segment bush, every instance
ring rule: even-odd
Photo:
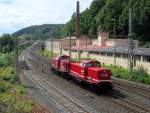
[[[5,92],[8,91],[11,87],[12,89],[12,86],[9,82],[1,81],[0,82],[0,94],[1,92]]]
[[[1,103],[4,108],[2,111],[4,113],[31,113],[32,111],[32,107],[33,103],[32,101],[28,99],[24,99],[24,97],[27,93],[27,90],[22,86],[17,83],[17,78],[14,74],[13,66],[13,52],[9,53],[11,52],[5,54],[0,52],[0,105]],[[22,48],[19,48],[19,51],[22,51]],[[7,48],[3,48],[6,51]],[[0,49],[2,50],[2,48]]]
[[[147,72],[147,70],[146,70],[142,67],[137,67],[139,68],[135,69],[131,72],[128,71],[128,70],[121,67],[113,66],[104,65],[104,67],[110,69],[112,72],[113,76],[115,76],[115,77],[124,79],[133,81],[138,82],[145,83],[146,84],[150,84],[150,76]]]
[[[11,112],[20,113],[31,113],[32,111],[33,102],[31,100],[19,99],[20,98],[15,95],[10,93],[3,93],[1,94],[0,95],[0,101],[4,104],[6,108],[4,112],[7,113],[13,113]]]
[[[12,66],[14,59],[13,61],[14,57],[13,52],[12,53],[8,53],[4,54],[5,53],[0,53],[0,67],[3,67]]]
[[[2,67],[4,68],[0,68],[0,79],[2,80],[9,81],[14,77],[13,74],[14,72],[12,67]]]
[[[137,82],[146,83],[146,84],[150,84],[150,75],[148,75],[147,70],[146,70],[142,67],[138,67],[138,69],[137,70],[133,70],[133,72],[131,72],[131,76],[130,80]]]
[[[25,87],[19,85],[15,85],[14,88],[16,94],[21,95],[26,95],[27,93],[27,89],[26,91]]]
[[[16,75],[12,75],[10,79],[11,84],[12,83],[14,83],[18,82],[18,79]]]
[[[20,113],[31,113],[32,109],[33,101],[29,99],[25,99],[24,96],[26,96],[27,92],[27,89],[26,91],[25,87],[15,84],[11,84],[10,82],[2,81],[1,79],[0,84],[0,101],[4,106],[5,104],[4,108],[5,106],[5,111],[3,112],[8,113],[13,113],[11,112]]]
[[[43,58],[44,57],[51,58],[52,56],[52,52],[48,50],[44,49],[44,51],[41,51],[40,54]],[[53,53],[53,56],[57,56],[57,54]]]

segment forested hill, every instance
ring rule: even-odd
[[[89,8],[85,10],[85,11],[81,13],[81,34],[92,35],[97,35],[97,31],[102,30],[106,30],[112,33],[113,29],[113,23],[112,19],[114,18],[116,19],[116,23],[117,35],[128,35],[128,15],[129,7],[132,7],[134,10],[134,17],[133,24],[134,24],[133,28],[137,39],[144,41],[150,41],[150,0],[94,0]],[[61,32],[61,35],[64,36],[75,33],[75,14],[74,14],[69,22],[67,22]]]
[[[34,39],[40,39],[38,38],[42,39],[45,39],[49,37],[51,35],[56,36],[54,37],[58,37],[60,36],[60,32],[63,26],[63,24],[43,24],[45,25],[30,26],[31,27],[24,28],[12,34],[13,36],[18,37],[30,37]]]

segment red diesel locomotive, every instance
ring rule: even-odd
[[[112,88],[112,83],[111,76],[112,74],[110,70],[101,67],[101,63],[95,60],[82,60],[79,62],[75,62],[70,60],[69,56],[64,55],[60,55],[52,59],[51,64],[51,69],[54,70],[58,71],[62,73],[67,73],[68,76],[71,76],[83,82],[85,82],[93,86],[105,88],[110,89]]]

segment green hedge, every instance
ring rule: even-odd
[[[23,99],[25,96],[26,98],[27,93],[27,89],[26,91],[25,87],[22,86],[14,83],[8,82],[10,81],[0,80],[0,103],[5,106],[3,107],[5,108],[3,112],[8,113],[14,113],[12,112],[19,113],[30,113],[32,112],[32,108],[33,104],[34,104],[32,100]]]
[[[128,71],[128,70],[121,67],[113,66],[104,65],[105,68],[111,69],[113,76],[115,76],[115,77],[124,79],[137,82],[148,84],[150,84],[150,76],[147,72],[143,67],[139,67],[138,69],[135,69],[131,72]]]
[[[44,49],[46,50],[40,52],[40,56],[50,58],[52,57],[52,52],[48,50]],[[53,56],[56,56],[58,54],[53,53]]]
[[[5,93],[1,93],[0,95],[0,98],[1,104],[2,102],[4,106],[5,104],[5,108],[3,112],[8,113],[31,113],[32,112],[32,108],[33,102],[29,100],[28,101],[26,100],[21,99],[17,98],[17,95],[15,95],[9,92]]]

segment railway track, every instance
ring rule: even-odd
[[[33,100],[35,104],[32,110],[32,113],[51,113],[46,106],[44,106],[40,105],[37,101]],[[28,79],[28,78],[24,76],[23,75],[20,79],[23,81],[23,85],[26,86],[28,86],[28,81],[27,83]],[[23,67],[23,69],[24,69],[24,68]],[[22,72],[23,72],[23,71],[22,70]]]
[[[111,91],[108,93],[108,96],[113,102],[126,108],[135,113],[150,113],[150,109],[146,107],[142,104],[142,105],[131,100],[124,98],[120,98],[116,92],[114,91],[115,92]]]
[[[39,79],[35,78],[32,79],[38,79],[36,80],[41,87],[42,88],[46,90],[49,94],[53,95],[53,96],[58,103],[59,103],[66,109],[71,113],[77,113],[75,112],[82,113],[90,113],[90,112],[86,110],[86,109],[75,102],[72,98],[68,97],[65,95],[60,91],[52,85],[50,84],[49,83],[47,80],[41,78],[43,77],[39,76]]]
[[[27,50],[29,49],[25,50],[24,53],[23,51],[19,58],[19,73],[24,74],[24,70],[28,70],[30,68],[27,67],[27,63],[25,61],[25,53],[30,50]],[[33,100],[35,104],[32,110],[32,113],[51,113],[46,106],[43,106],[33,99],[31,100]],[[27,86],[29,85],[27,81],[28,81],[28,78],[24,76],[20,76],[20,80],[22,85]]]
[[[57,96],[55,98],[57,101],[59,103],[70,112],[72,113],[72,112],[74,113],[76,111],[80,111],[82,113],[88,113],[90,112],[86,110],[75,102],[74,101],[74,100],[67,97],[61,92],[53,86],[50,84],[49,83],[47,80],[42,77],[40,77],[40,79],[34,78],[34,76],[30,75],[34,79],[36,79],[36,83],[37,81],[38,83],[41,88],[46,90],[48,89],[50,89],[47,91],[50,95],[52,92],[56,95],[53,96]],[[123,98],[121,98],[114,92],[110,92],[107,97],[104,97],[108,99],[109,96],[109,99],[113,101],[114,103],[124,107],[135,113],[149,113],[150,111],[150,109],[145,107],[144,105],[140,105],[140,104],[134,102],[134,101]],[[134,86],[131,84],[126,83],[118,81],[114,81],[115,85],[115,87],[119,87],[119,88],[124,90],[131,91],[138,94],[139,95],[143,96],[149,99],[149,94],[144,94],[146,93],[146,89],[145,88],[144,91],[142,87]],[[45,63],[48,61],[45,61],[39,58],[35,55],[34,56],[36,61],[32,61],[34,62],[33,65],[36,66],[35,62],[36,64],[37,62],[43,64],[41,63]],[[32,51],[30,51],[32,50],[28,51],[28,53],[33,55]],[[48,87],[45,89],[45,88],[46,85]],[[39,65],[38,63],[37,65]],[[136,92],[135,90],[136,88]],[[31,60],[30,61],[31,63]]]
[[[48,81],[44,78],[40,76],[39,77],[36,73],[36,76],[32,75],[33,74],[28,72],[29,78],[27,78],[33,81],[31,82],[38,84],[40,88],[45,90],[48,94],[53,95],[53,96],[58,103],[62,106],[70,113],[77,113],[75,112],[82,113],[91,113],[88,111],[83,107],[77,103],[71,98],[66,96],[60,91],[52,85],[48,83]],[[27,61],[27,56],[25,57],[26,59]]]
[[[118,80],[114,80],[113,82],[115,87],[128,91],[131,91],[129,92],[135,93],[146,98],[150,100],[150,89],[149,88],[141,87],[143,86],[138,86],[134,84],[130,84],[130,83],[124,81],[124,82]]]
[[[32,112],[35,113],[51,113],[48,109],[44,107],[39,104],[36,104],[33,109]]]

